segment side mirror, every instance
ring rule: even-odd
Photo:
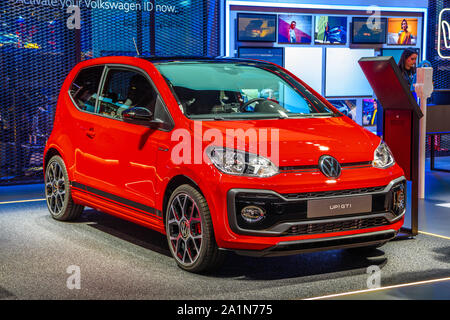
[[[123,119],[128,122],[141,121],[150,121],[153,119],[153,115],[151,111],[146,108],[140,107],[134,107],[123,111],[122,114]]]
[[[122,112],[122,117],[125,122],[140,125],[147,126],[154,129],[161,128],[164,124],[164,122],[158,119],[155,120],[152,112],[146,108],[142,107],[133,107]]]

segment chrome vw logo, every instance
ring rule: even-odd
[[[322,173],[326,176],[332,178],[338,178],[341,174],[341,167],[338,161],[334,158],[330,156],[326,155],[319,157],[319,168]]]
[[[189,226],[189,222],[186,220],[182,220],[180,224],[180,232],[183,238],[186,239],[189,237],[190,231]]]

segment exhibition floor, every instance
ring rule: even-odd
[[[339,250],[273,258],[251,258],[230,254],[222,268],[213,275],[196,275],[180,270],[170,256],[165,237],[156,232],[87,208],[79,221],[68,223],[58,222],[51,218],[43,200],[43,185],[33,185],[14,187],[0,187],[0,299],[251,299],[306,299],[310,298],[331,299],[450,299],[450,173],[426,171],[426,200],[420,200],[419,235],[413,239],[392,241],[381,248],[365,255],[357,255],[346,250]],[[380,286],[388,289],[367,291],[368,267],[374,265],[381,269]],[[79,266],[81,273],[81,289],[69,290],[66,285],[68,266]]]

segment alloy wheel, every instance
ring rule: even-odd
[[[169,206],[169,210],[167,222],[167,231],[170,243],[170,248],[174,256],[178,262],[185,266],[191,266],[196,262],[201,252],[203,243],[202,226],[202,222],[200,212],[194,199],[185,193],[180,193],[174,197]]]
[[[46,186],[46,197],[49,209],[52,215],[56,216],[61,214],[64,208],[64,204],[66,196],[65,179],[63,170],[58,162],[55,161],[50,163],[47,169],[45,182]]]

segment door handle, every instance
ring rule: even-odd
[[[86,132],[87,137],[91,138],[92,139],[94,138],[96,134],[93,128],[91,128],[87,131]]]

